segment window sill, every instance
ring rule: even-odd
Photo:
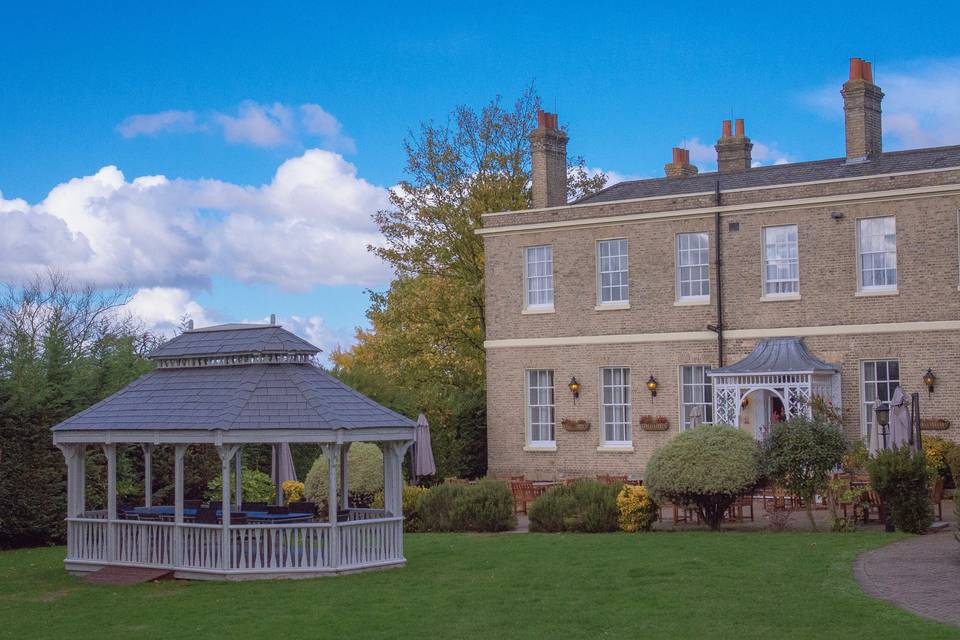
[[[521,312],[522,315],[527,315],[550,314],[555,313],[555,310],[553,306],[545,307],[530,307],[524,308]]]
[[[705,299],[692,299],[686,300],[682,299],[674,301],[674,306],[707,306],[711,304],[709,297]]]
[[[615,303],[600,303],[595,306],[595,311],[603,311],[626,310],[630,309],[630,302],[617,302]]]
[[[891,296],[899,295],[899,288],[892,288],[890,289],[861,289],[856,292],[855,297],[868,297]]]
[[[635,450],[632,444],[628,445],[602,445],[597,447],[597,452],[606,453],[633,453]]]
[[[796,301],[801,300],[801,294],[797,293],[795,294],[771,295],[761,296],[760,302],[769,302],[792,301]]]
[[[526,452],[556,452],[557,450],[556,445],[527,445],[522,448]]]

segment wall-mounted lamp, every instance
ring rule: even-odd
[[[923,382],[927,387],[930,394],[934,393],[934,388],[937,381],[936,377],[929,367],[923,377]]]
[[[657,393],[658,382],[655,377],[651,374],[646,384],[647,389],[651,392],[651,397],[656,397]]]
[[[573,376],[568,384],[568,387],[573,397],[575,403],[578,398],[580,393],[581,385],[579,381],[578,382],[575,376]]]

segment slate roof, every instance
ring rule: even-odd
[[[897,173],[939,168],[960,167],[960,145],[883,153],[875,160],[848,163],[845,158],[841,158],[758,167],[742,171],[726,173],[708,172],[685,178],[662,178],[620,182],[579,200],[575,204],[596,203],[652,197],[712,192],[719,178],[721,190],[771,186],[835,179],[863,177],[880,174]]]
[[[186,331],[162,345],[150,354],[150,359],[246,354],[292,353],[297,354],[316,354],[321,350],[278,325],[228,324],[208,327]]]
[[[730,366],[714,369],[709,372],[711,376],[722,375],[803,372],[815,372],[834,373],[839,371],[838,367],[824,362],[810,354],[801,338],[795,337],[770,338],[759,342],[750,354],[740,361]]]
[[[195,430],[294,429],[357,429],[383,427],[416,427],[413,421],[378,404],[312,364],[252,364],[235,366],[159,369],[149,372],[120,391],[54,427],[53,431],[99,430]]]

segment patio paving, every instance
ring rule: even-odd
[[[854,573],[863,590],[870,595],[890,602],[919,615],[953,625],[960,626],[960,545],[951,530],[915,537],[863,553],[855,562]]]

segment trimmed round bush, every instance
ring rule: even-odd
[[[564,531],[593,533],[617,531],[619,526],[619,511],[617,503],[617,496],[621,488],[621,484],[609,485],[590,479],[580,479],[568,485],[561,485],[550,489],[537,498],[529,508],[530,531],[541,532],[560,532]]]
[[[510,530],[516,527],[516,517],[514,512],[512,495],[506,483],[490,479],[484,479],[474,484],[454,484],[446,483],[433,487],[420,498],[420,511],[424,530],[436,532],[493,532]]]
[[[243,467],[241,471],[242,499],[246,502],[267,502],[272,504],[276,496],[276,489],[269,475],[263,472]],[[222,495],[222,476],[219,475],[209,482],[205,496],[207,500],[221,501]]]
[[[384,481],[382,452],[377,444],[365,442],[354,442],[350,447],[348,454],[349,493],[352,503],[362,502],[368,503],[375,493],[383,490]],[[304,482],[304,493],[309,500],[319,503],[326,502],[328,495],[328,487],[327,483],[328,473],[326,457],[322,454],[314,462]],[[354,500],[355,497],[366,498],[365,500]]]
[[[665,498],[679,504],[693,504],[697,506],[701,516],[713,530],[718,530],[724,514],[737,498],[755,486],[760,474],[759,449],[753,437],[744,431],[725,425],[704,425],[679,434],[653,453],[646,469],[645,484],[657,498]]]

